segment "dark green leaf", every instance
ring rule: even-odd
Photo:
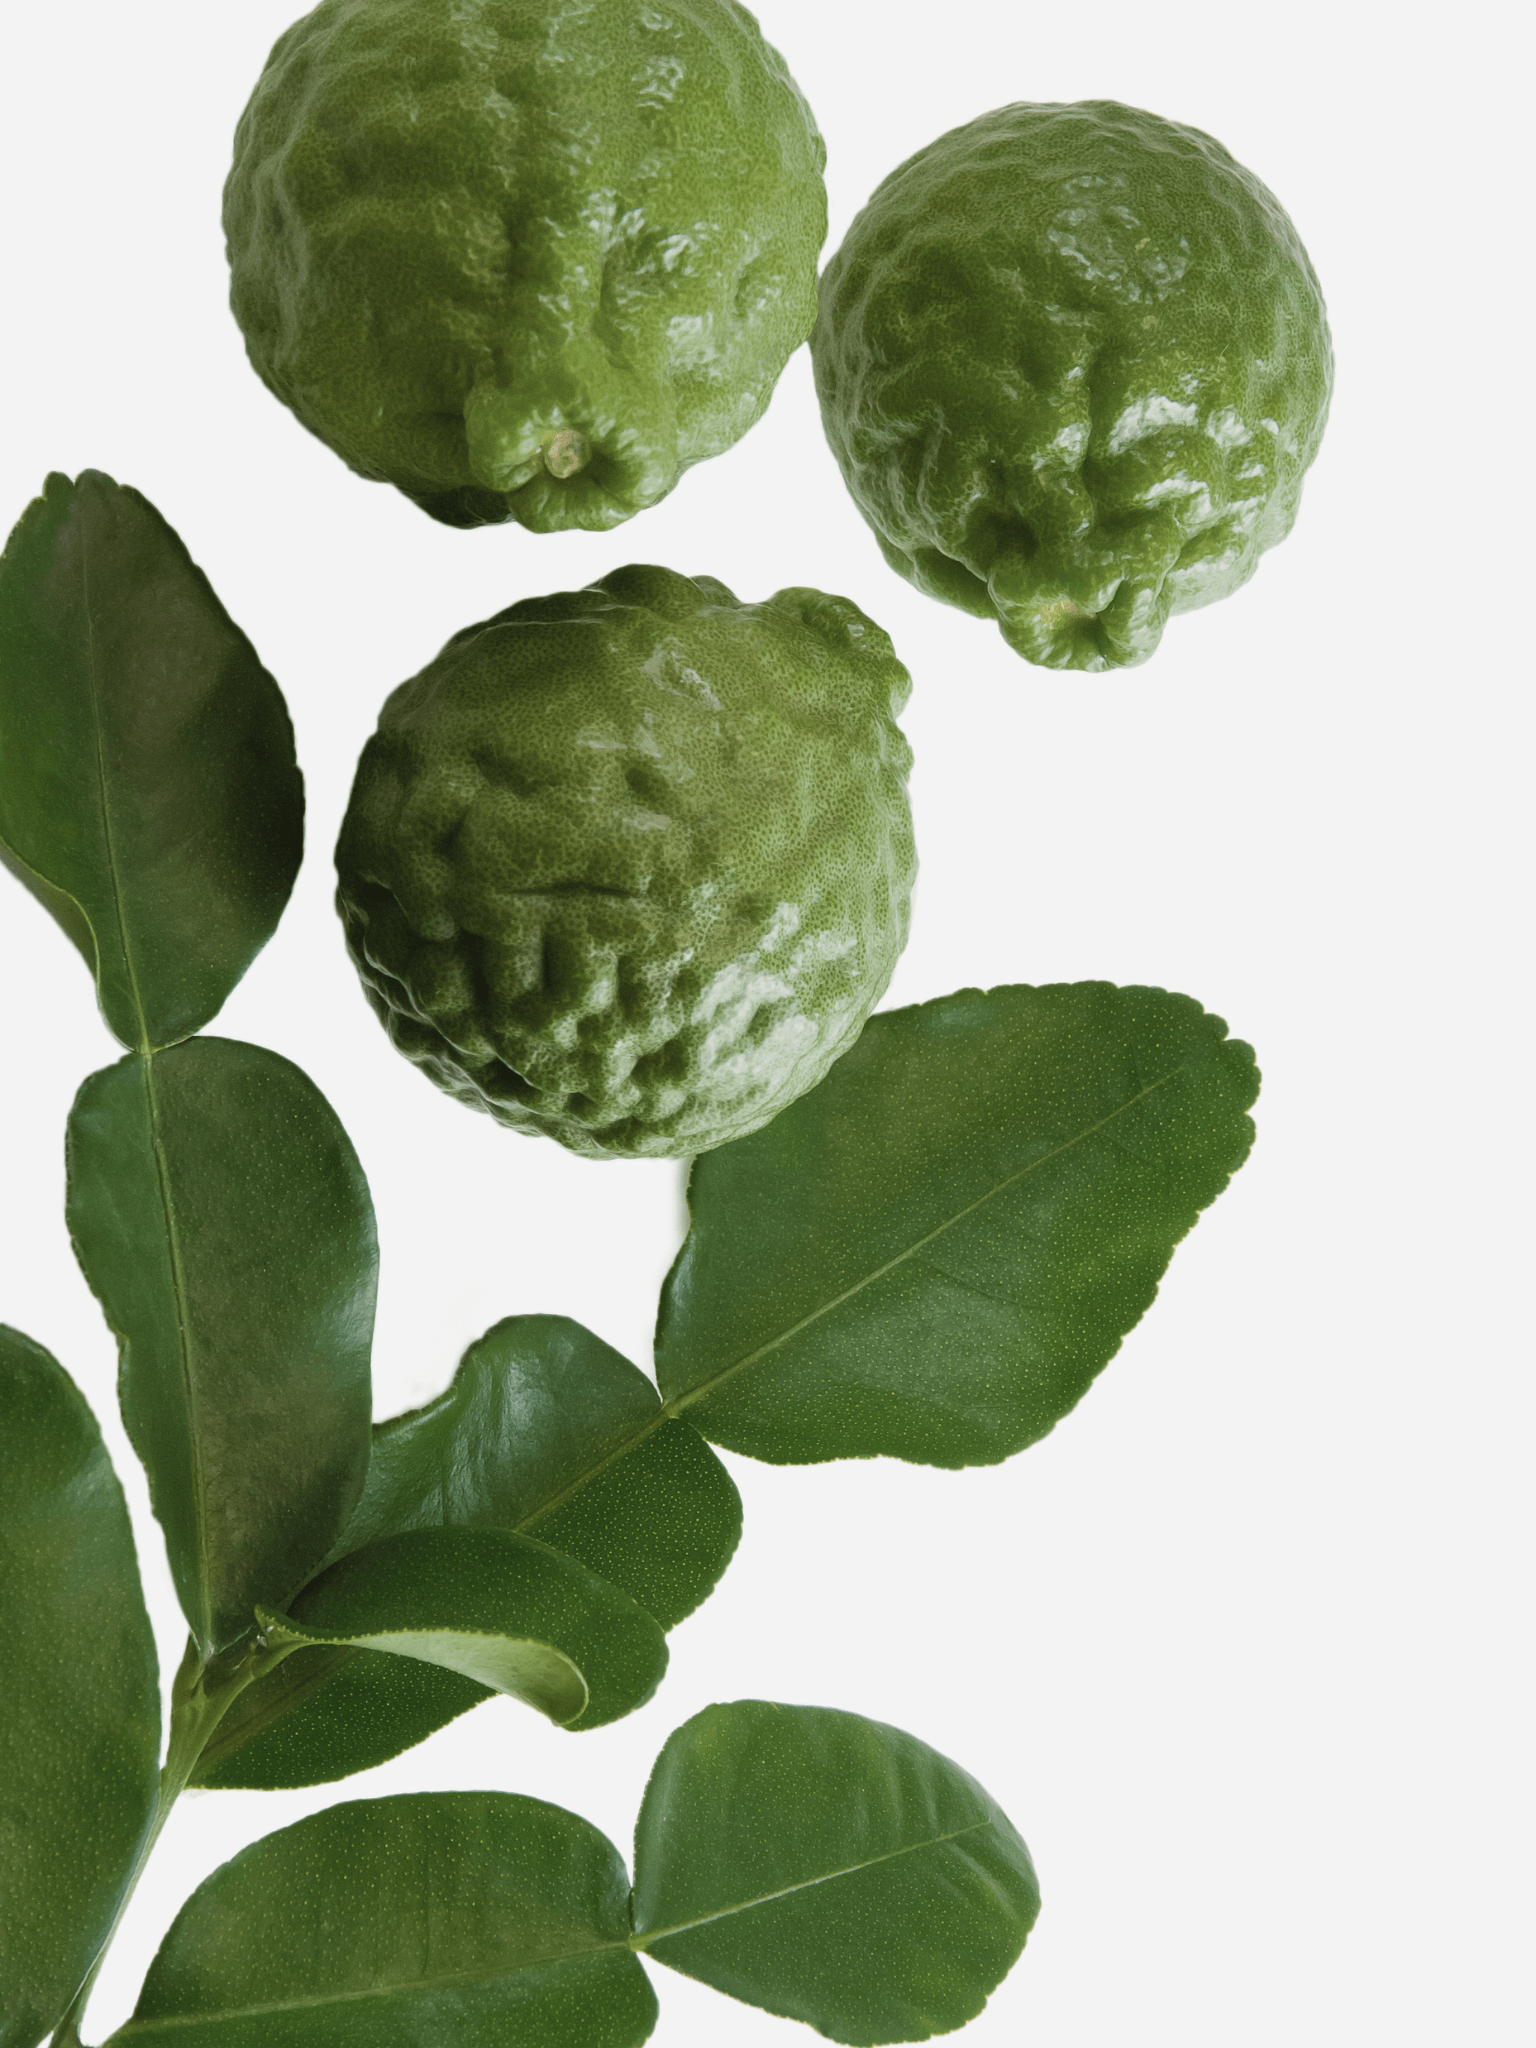
[[[501,1793],[410,1794],[335,1806],[257,1842],[214,1873],[183,1906],[150,1969],[133,2018],[112,2041],[147,2048],[375,2048],[406,2042],[475,2048],[638,2048],[656,2024],[655,1997],[628,1943],[628,1886],[619,1852],[590,1824],[542,1801]]]
[[[522,1700],[564,1726],[596,1727],[632,1711],[653,1695],[668,1662],[665,1636],[653,1618],[622,1592],[544,1544],[502,1529],[428,1528],[381,1540],[338,1562],[303,1590],[285,1617],[259,1611],[268,1640],[387,1652],[432,1664]]]
[[[90,1408],[50,1354],[16,1331],[0,1326],[0,1640],[6,1648],[0,1735],[0,2048],[30,2048],[59,2021],[107,1935],[155,1811],[161,1722],[156,1652],[141,1594],[127,1509]]]
[[[957,1766],[899,1730],[840,1711],[747,1701],[707,1708],[671,1735],[652,1772],[636,1829],[633,1922],[642,1952],[741,2000],[810,2024],[834,2040],[858,2045],[920,2039],[957,2028],[973,2018],[1016,1960],[1039,1909],[1038,1888],[1026,1846],[988,1794]]]
[[[147,1060],[132,1055],[86,1081],[70,1114],[68,1217],[79,1260],[122,1346],[120,1392],[127,1431],[147,1469],[179,1597],[197,1642],[207,1652],[230,1645],[252,1627],[256,1602],[282,1607],[323,1558],[360,1495],[369,1448],[369,1357],[376,1277],[376,1239],[367,1186],[346,1134],[318,1090],[295,1066],[267,1050],[229,1040],[200,1037]]]
[[[698,1158],[690,1178],[691,1230],[663,1291],[656,1348],[659,1386],[713,1442],[777,1463],[883,1454],[946,1467],[999,1461],[1041,1437],[1073,1407],[1151,1302],[1174,1249],[1247,1156],[1257,1079],[1251,1051],[1190,999],[1157,990],[1083,984],[970,991],[875,1017],[822,1083],[757,1133]]]
[[[505,1319],[468,1349],[450,1388],[426,1406],[376,1427],[365,1493],[335,1552],[339,1556],[387,1534],[428,1526],[493,1526],[522,1530],[576,1558],[629,1593],[669,1628],[700,1604],[723,1572],[740,1538],[741,1508],[737,1489],[718,1459],[686,1423],[657,1423],[661,1405],[654,1386],[632,1364],[581,1325],[564,1317],[531,1315]]]
[[[628,1592],[668,1630],[692,1612],[719,1580],[739,1541],[742,1515],[739,1492],[726,1469],[691,1424],[679,1419],[662,1423],[624,1455],[601,1469],[552,1509],[525,1524],[539,1539],[575,1558]]]
[[[299,1651],[259,1679],[236,1699],[205,1747],[190,1783],[198,1788],[278,1790],[329,1782],[374,1767],[415,1745],[464,1712],[493,1696],[490,1689],[448,1670],[408,1658],[367,1650],[309,1649]]]
[[[582,1326],[559,1316],[507,1318],[468,1349],[450,1388],[426,1406],[375,1427],[368,1484],[332,1558],[394,1533],[443,1525],[526,1530],[621,1589],[668,1629],[705,1597],[734,1551],[742,1520],[739,1496],[724,1467],[686,1422],[655,1424],[660,1397],[636,1368]],[[206,1750],[195,1781],[204,1787],[278,1789],[329,1781],[387,1760],[488,1696],[487,1689],[446,1671],[403,1667],[367,1651],[302,1652],[260,1679],[238,1699]]]
[[[177,1042],[209,1022],[275,927],[296,876],[302,849],[303,794],[288,715],[279,690],[170,527],[140,494],[88,469],[75,481],[53,474],[12,534],[0,564],[0,858],[56,917],[92,969],[106,1021],[124,1044],[142,1050]]]
[[[577,1728],[599,1725],[640,1705],[660,1678],[666,1662],[665,1641],[652,1619],[619,1592],[544,1545],[503,1532],[427,1530],[356,1552],[315,1579],[293,1602],[290,1619],[337,1646],[300,1650],[240,1695],[211,1738],[192,1781],[203,1788],[280,1789],[331,1781],[385,1762],[491,1695],[490,1688],[455,1670],[378,1650],[343,1646],[357,1620],[372,1631],[380,1613],[370,1560],[393,1544],[416,1545],[426,1579],[435,1539],[439,1552],[473,1560],[480,1544],[498,1564],[512,1557],[545,1562],[526,1574],[524,1598],[538,1598],[555,1643],[580,1668],[594,1698]]]

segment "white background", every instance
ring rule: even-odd
[[[375,1375],[381,1416],[433,1393],[480,1330],[513,1311],[567,1312],[647,1366],[655,1293],[683,1227],[678,1166],[593,1164],[505,1132],[442,1098],[392,1053],[359,994],[330,906],[330,854],[356,756],[384,696],[459,627],[522,596],[579,585],[631,559],[716,575],[750,600],[802,582],[849,595],[889,629],[916,682],[907,718],[923,879],[891,1006],[968,985],[1101,978],[1192,992],[1257,1045],[1266,1080],[1252,1162],[1177,1255],[1159,1301],[1076,1414],[1010,1465],[954,1475],[880,1462],[787,1471],[730,1459],[747,1507],[744,1546],[715,1598],[672,1637],[672,1674],[642,1714],[578,1737],[498,1700],[371,1775],[302,1795],[202,1794],[179,1807],[99,1986],[89,2036],[123,2020],[159,1936],[189,1888],[246,1841],[334,1800],[416,1788],[494,1787],[540,1794],[588,1815],[625,1847],[650,1760],[669,1730],[708,1701],[749,1695],[842,1706],[903,1725],[971,1768],[1013,1816],[1037,1855],[1046,1906],[1025,1956],[966,2039],[1047,2048],[1318,2048],[1528,2042],[1528,1638],[1521,1572],[1532,1408],[1524,1339],[1531,1004],[1515,977],[1518,743],[1530,678],[1520,525],[1529,452],[1529,307],[1515,303],[1513,53],[1487,6],[1428,31],[1428,13],[1340,4],[1041,7],[973,0],[905,12],[812,0],[765,0],[763,15],[827,134],[833,246],[880,176],[942,131],[1009,99],[1121,98],[1216,133],[1289,207],[1326,288],[1338,360],[1337,402],[1293,535],[1234,599],[1174,623],[1150,666],[1094,678],[1028,668],[989,626],[922,598],[886,570],[824,447],[803,350],[749,438],[610,536],[451,531],[349,472],[258,384],[228,313],[218,205],[234,121],[294,0],[81,0],[14,11],[0,43],[5,234],[0,528],[54,470],[97,466],[145,491],[178,529],[287,692],[309,788],[309,855],[283,927],[213,1028],[278,1048],[313,1075],[351,1131],[372,1185],[384,1255]],[[70,1256],[61,1218],[63,1120],[80,1079],[115,1058],[77,955],[9,882],[0,893],[4,1166],[0,1315],[55,1351],[97,1406],[133,1508],[167,1676],[182,1639],[140,1473],[115,1420],[113,1347]],[[662,2048],[810,2038],[660,1968]]]

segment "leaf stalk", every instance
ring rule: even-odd
[[[268,1645],[258,1633],[233,1650],[204,1664],[195,1640],[190,1639],[172,1686],[170,1721],[165,1762],[161,1770],[155,1810],[112,1921],[86,1977],[53,2034],[48,2048],[82,2048],[79,2028],[104,1961],[175,1802],[188,1784],[206,1743],[240,1692],[291,1654],[297,1645]]]

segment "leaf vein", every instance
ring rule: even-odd
[[[758,1907],[901,1857],[937,1847],[980,1829],[993,1827],[991,1819],[983,1819],[943,1834],[908,1844],[853,1864],[720,1909],[674,1926],[635,1936],[634,1946],[643,1951],[653,1943],[733,1915]]]
[[[105,758],[101,694],[98,679],[94,623],[90,587],[90,548],[88,519],[82,518],[80,532],[80,576],[86,640],[86,663],[91,699],[98,797],[107,870],[110,881],[118,936],[139,1028],[139,1052],[147,1056],[150,1051],[146,1014],[136,971],[128,923],[124,913],[122,889]],[[103,972],[98,941],[97,973]]]
[[[707,1397],[728,1379],[762,1359],[910,1259],[964,1218],[1018,1181],[1086,1141],[1155,1092],[1175,1080],[1189,1065],[1187,1057],[1094,1123],[1000,1182],[897,1254],[883,1266],[863,1276],[841,1294],[816,1307],[794,1325],[698,1385],[665,1401],[640,1425],[514,1526],[529,1529],[629,1452],[665,1422],[682,1417],[685,1410]]]
[[[140,1056],[150,1129],[150,1148],[165,1226],[171,1268],[178,1351],[187,1416],[191,1489],[202,1622],[202,1650],[212,1650],[213,1595],[209,1572],[207,1488],[201,1453],[196,1378],[192,1360],[185,1259],[167,1170],[165,1146],[160,1127],[159,1106],[154,1084],[152,1052]]]
[[[1190,1062],[1185,1059],[1089,1126],[1003,1179],[895,1254],[881,1266],[861,1276],[839,1294],[815,1306],[796,1323],[684,1393],[672,1397],[666,1404],[667,1413],[676,1415],[710,1395],[731,1378],[784,1345],[913,1258],[949,1230],[1015,1184],[1084,1143],[1182,1073]]]
[[[545,1968],[585,1956],[626,1951],[629,1943],[622,1939],[594,1942],[566,1953],[456,1971],[445,1971],[394,1983],[290,1997],[261,2004],[250,2003],[195,2012],[131,2018],[110,2040],[117,2042],[151,2030],[221,2022],[323,2008],[327,2006],[436,1990],[481,1986],[493,1988],[528,1970]]]

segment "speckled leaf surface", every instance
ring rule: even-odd
[[[558,1551],[506,1530],[434,1528],[382,1539],[336,1564],[306,1587],[285,1617],[259,1610],[268,1641],[380,1650],[434,1664],[524,1701],[563,1726],[595,1727],[632,1711],[652,1695],[666,1667],[665,1637],[655,1620],[624,1594]]]
[[[742,1524],[739,1494],[724,1467],[693,1430],[684,1423],[658,1423],[661,1403],[653,1384],[626,1359],[581,1325],[565,1317],[528,1315],[504,1319],[468,1348],[449,1389],[424,1407],[377,1426],[366,1490],[334,1554],[411,1528],[488,1526],[519,1530],[565,1551],[631,1594],[669,1629],[707,1597],[735,1550]]]
[[[628,1882],[620,1854],[594,1827],[557,1807],[507,1793],[411,1794],[335,1806],[257,1842],[217,1870],[187,1901],[152,1964],[133,2017],[111,2040],[142,2048],[377,2048],[386,2041],[470,2048],[638,2048],[655,2026],[656,2002],[643,1969],[628,1947]]]
[[[422,1407],[378,1425],[363,1497],[332,1553],[333,1563],[387,1537],[419,1529],[503,1529],[533,1536],[639,1603],[664,1628],[670,1628],[707,1596],[735,1549],[741,1526],[740,1496],[720,1461],[687,1422],[662,1421],[656,1388],[633,1365],[581,1325],[560,1316],[519,1316],[501,1321],[468,1349],[449,1389]],[[385,1761],[489,1696],[486,1687],[452,1671],[342,1647],[304,1652],[271,1670],[238,1699],[205,1751],[196,1782],[204,1786],[274,1788],[324,1782]]]
[[[1258,1081],[1252,1051],[1190,998],[1154,989],[1087,983],[968,991],[876,1017],[823,1083],[761,1131],[695,1161],[689,1187],[692,1227],[662,1294],[656,1351],[660,1388],[711,1441],[776,1463],[880,1454],[949,1467],[999,1461],[1041,1437],[1073,1407],[1151,1303],[1173,1250],[1247,1157]]]
[[[146,1060],[134,1055],[86,1080],[70,1116],[68,1218],[78,1257],[121,1346],[120,1398],[129,1436],[146,1467],[179,1598],[194,1636],[206,1652],[228,1646],[253,1626],[256,1601],[282,1605],[321,1562],[360,1494],[369,1450],[370,1354],[377,1260],[373,1215],[365,1179],[345,1132],[313,1083],[280,1055],[236,1041],[201,1037]]]
[[[206,1745],[190,1782],[199,1789],[289,1789],[337,1780],[387,1761],[493,1695],[490,1688],[451,1669],[379,1651],[337,1647],[306,1649],[286,1659],[239,1696]]]
[[[967,1773],[914,1738],[888,1726],[835,1710],[746,1701],[708,1707],[672,1734],[653,1770],[636,1828],[633,1918],[638,1942],[649,1956],[751,2004],[809,2024],[834,2041],[863,2044],[926,2039],[972,2020],[1017,1958],[1039,1910],[1039,1892],[1027,1847],[995,1802]]]
[[[0,1325],[0,1640],[5,1643],[3,1712],[0,1716],[0,2048],[32,2048],[60,2019],[104,1940],[155,1811],[160,1737],[157,1655],[140,1588],[127,1507],[88,1405],[52,1355],[18,1332]]]
[[[0,561],[0,859],[49,909],[88,962],[108,1025],[124,1044],[142,1051],[179,1041],[210,1021],[270,935],[288,899],[302,853],[303,789],[282,694],[171,528],[146,498],[89,469],[75,481],[54,474],[18,524]]]

